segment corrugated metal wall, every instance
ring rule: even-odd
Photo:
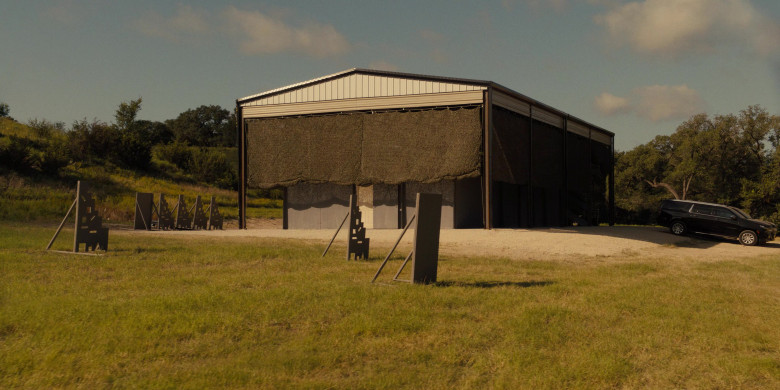
[[[316,102],[335,100],[412,95],[483,90],[486,87],[464,84],[430,81],[361,74],[353,74],[347,76],[306,86],[264,98],[251,101],[244,104],[245,107],[295,103]]]

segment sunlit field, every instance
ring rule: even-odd
[[[397,255],[375,285],[369,282],[389,248],[373,248],[370,261],[346,262],[338,244],[322,259],[323,243],[262,239],[185,238],[111,231],[109,252],[101,256],[72,255],[43,251],[56,226],[17,224],[0,228],[0,388],[108,387],[129,388],[570,388],[639,387],[666,388],[780,388],[780,255],[724,261],[672,261],[644,256],[515,260],[485,257],[442,257],[439,266],[439,284],[413,285],[389,281],[405,253]],[[72,231],[64,230],[54,248],[67,251],[72,242]]]

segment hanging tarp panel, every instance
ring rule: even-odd
[[[529,179],[530,127],[530,118],[496,106],[493,110],[493,121],[494,137],[492,145],[492,172],[494,180],[514,184],[527,184]]]
[[[534,120],[533,124],[532,143],[532,153],[533,157],[532,166],[532,185],[548,188],[560,188],[563,184],[564,161],[563,148],[563,130],[543,122]]]
[[[247,120],[247,185],[256,188],[267,188],[293,185],[300,182],[368,185],[373,184],[395,184],[412,181],[430,182],[479,176],[481,167],[481,108],[469,108],[344,114]]]

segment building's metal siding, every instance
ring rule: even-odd
[[[396,109],[451,105],[476,104],[483,103],[482,92],[492,84],[477,80],[438,78],[416,75],[353,69],[324,77],[280,88],[242,99],[238,102],[244,109],[244,118],[254,118],[366,110]],[[493,93],[493,104],[537,120],[582,136],[607,145],[612,145],[612,134],[579,120],[568,120],[568,115],[503,87],[497,85]]]
[[[371,97],[367,98],[356,98],[284,104],[273,104],[258,106],[248,106],[243,108],[243,118],[256,118],[295,115],[305,115],[323,113],[369,110],[396,109],[453,105],[482,104],[482,91],[466,91],[446,93]]]
[[[494,91],[493,96],[493,104],[525,116],[530,116],[531,106],[529,103],[515,98],[499,91]]]
[[[589,129],[588,127],[578,122],[573,121],[569,121],[567,126],[567,130],[572,133],[577,134],[586,138],[589,138],[590,134]]]
[[[283,91],[270,96],[246,102],[242,106],[247,107],[271,105],[316,102],[339,100],[429,94],[436,94],[446,92],[461,92],[483,90],[484,86],[401,78],[362,74],[357,73],[294,89]]]
[[[533,118],[539,121],[563,129],[563,117],[559,115],[541,108],[533,107]]]
[[[533,106],[533,119],[535,119],[562,129],[566,127],[567,131],[593,140],[607,145],[611,145],[613,136],[598,129],[594,128],[574,120],[567,120],[568,124],[564,127],[564,116],[558,114],[540,107]],[[527,117],[531,115],[532,104],[499,91],[494,91],[493,96],[493,104],[509,110]]]
[[[591,136],[592,140],[610,146],[612,145],[612,136],[595,131],[594,130],[591,134]]]

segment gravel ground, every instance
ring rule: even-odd
[[[695,236],[677,237],[660,227],[617,226],[611,227],[594,227],[548,228],[542,229],[496,229],[492,230],[474,229],[441,230],[440,248],[441,254],[498,257],[518,259],[594,259],[619,257],[626,260],[636,257],[660,257],[672,259],[695,259],[699,261],[710,261],[766,255],[780,255],[780,239],[758,247],[745,247],[732,240]],[[282,230],[280,220],[261,220],[248,223],[249,230],[238,230],[232,225],[221,231],[122,231],[117,233],[124,234],[187,237],[273,238],[306,240],[322,243],[323,248],[332,237],[335,229],[321,230]],[[369,229],[367,233],[372,249],[385,253],[396,241],[401,233],[401,229]],[[413,232],[411,228],[402,239],[399,251],[408,252],[413,240]],[[335,240],[343,245],[346,240],[346,229],[342,229]]]

